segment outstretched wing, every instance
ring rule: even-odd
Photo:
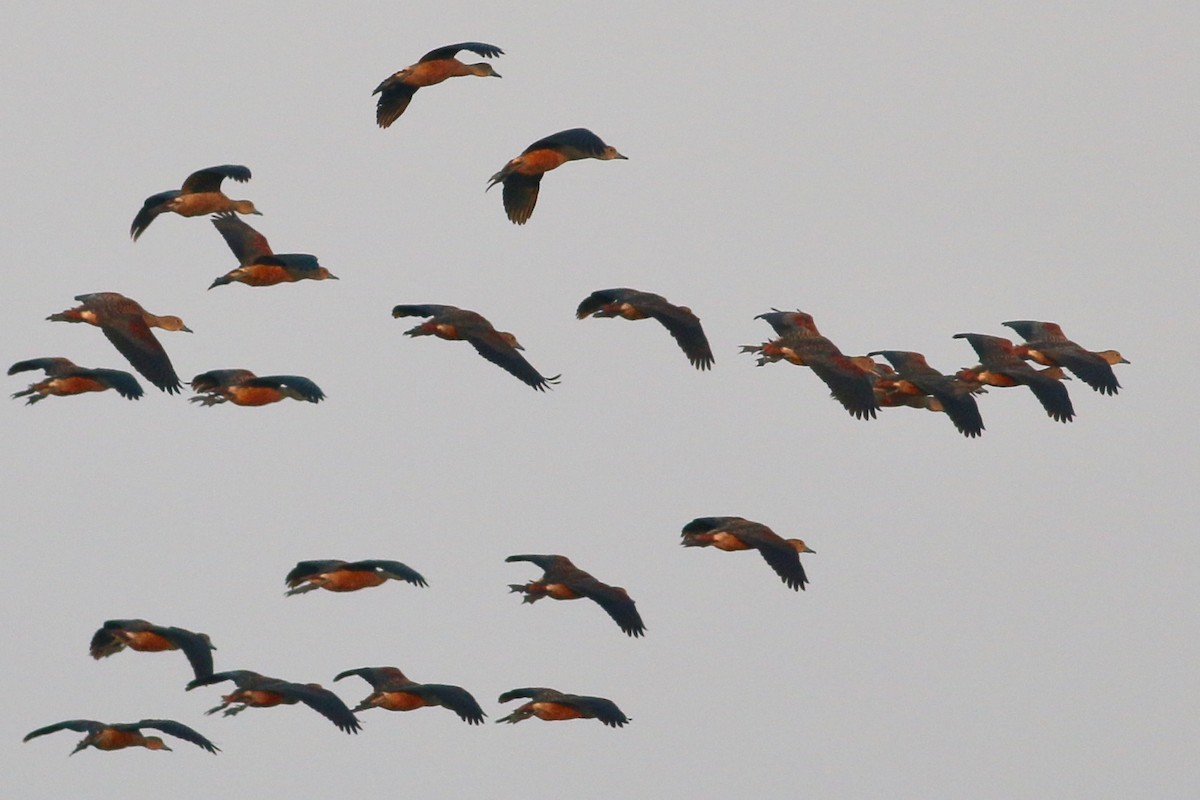
[[[667,329],[683,351],[693,366],[701,370],[709,370],[714,362],[714,356],[698,317],[689,309],[668,303],[660,304],[647,305],[646,311]]]
[[[504,369],[531,387],[539,391],[546,391],[552,384],[556,384],[560,376],[544,377],[510,344],[496,331],[490,330],[477,335],[471,335],[467,340],[482,357]]]
[[[274,254],[264,236],[231,211],[213,216],[212,222],[242,266],[253,264],[259,259]]]
[[[170,190],[147,197],[143,205],[136,215],[131,225],[130,233],[135,242],[158,215],[166,210],[169,202],[182,194],[179,190]]]
[[[612,701],[605,698],[568,695],[569,703],[584,712],[586,716],[600,720],[604,724],[611,727],[621,727],[628,723],[629,719]]]
[[[418,684],[404,687],[404,691],[435,700],[437,704],[449,709],[458,715],[461,719],[469,724],[476,725],[481,724],[486,714],[473,696],[466,690],[459,686],[438,684]]]
[[[357,733],[362,727],[353,713],[338,696],[328,690],[318,687],[281,681],[276,684],[269,685],[268,690],[296,699],[323,715],[345,733]]]
[[[443,46],[426,53],[418,63],[451,58],[461,51],[466,50],[487,58],[492,58],[505,54],[502,49],[494,45],[478,42],[464,42],[456,44]]]
[[[513,172],[503,178],[503,188],[502,192],[503,204],[508,219],[515,224],[524,225],[531,216],[538,198],[542,174],[526,175]]]
[[[623,589],[605,584],[589,575],[587,577],[569,582],[570,588],[583,596],[592,600],[602,607],[627,635],[636,638],[644,635],[645,627],[634,602]]]
[[[23,741],[27,742],[37,737],[63,730],[92,733],[105,727],[104,723],[93,720],[78,719],[65,721],[43,727],[30,732],[23,737]]]
[[[285,578],[286,585],[294,588],[307,579],[319,575],[332,571],[345,566],[347,562],[339,560],[309,560],[299,562],[288,573]]]
[[[44,371],[47,376],[56,377],[63,375],[77,367],[72,361],[63,357],[44,357],[16,362],[8,369],[7,374],[12,375],[25,371],[40,370]]]
[[[284,376],[265,376],[252,378],[245,381],[241,384],[248,387],[263,388],[271,388],[284,390],[296,399],[313,403],[317,403],[324,399],[325,395],[316,383],[306,377],[282,375]]]
[[[105,324],[101,329],[106,337],[137,371],[158,388],[169,393],[178,393],[181,388],[179,379],[167,354],[146,323],[140,316],[127,315],[115,324]]]
[[[219,192],[223,179],[228,178],[240,182],[247,182],[251,177],[251,171],[246,166],[226,164],[205,168],[194,172],[183,182],[182,193],[196,193]]]
[[[213,754],[218,752],[219,748],[204,736],[188,726],[173,720],[165,720],[147,719],[139,722],[115,727],[120,727],[136,729],[143,728],[155,729],[170,735],[192,743]]]

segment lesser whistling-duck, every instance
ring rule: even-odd
[[[510,592],[523,593],[525,603],[533,603],[547,596],[560,601],[587,597],[600,605],[628,636],[637,637],[644,636],[645,627],[635,604],[624,588],[611,586],[600,581],[577,567],[565,556],[549,554],[534,554],[530,555],[513,555],[506,558],[506,562],[529,561],[544,570],[542,579],[524,584],[509,584]]]
[[[26,389],[13,394],[12,398],[27,397],[27,404],[34,404],[48,396],[68,396],[91,392],[97,392],[113,389],[121,396],[131,400],[140,399],[144,393],[142,387],[130,373],[111,369],[91,369],[78,366],[68,359],[61,357],[48,357],[25,360],[15,363],[9,368],[7,374],[12,375],[25,371],[43,370],[47,379],[32,384]]]
[[[108,620],[93,635],[89,648],[90,655],[97,660],[113,655],[126,648],[140,652],[157,652],[182,650],[189,662],[196,678],[203,678],[213,673],[213,659],[211,651],[215,649],[208,635],[176,627],[160,626],[141,619]]]
[[[288,375],[256,376],[252,371],[241,369],[222,369],[202,373],[191,379],[190,386],[200,396],[191,398],[189,401],[208,406],[229,402],[239,406],[260,406],[278,402],[286,398],[314,403],[325,399],[324,393],[314,382],[305,377]]]
[[[1011,328],[1026,341],[1017,347],[1016,354],[1045,366],[1066,368],[1082,381],[1099,393],[1111,395],[1117,395],[1120,385],[1111,366],[1117,363],[1130,363],[1115,350],[1089,351],[1068,338],[1057,323],[1025,320],[1001,323]]]
[[[191,681],[186,685],[186,690],[230,680],[237,686],[237,691],[222,697],[221,704],[204,712],[210,715],[222,710],[224,716],[232,716],[250,707],[262,708],[303,703],[324,716],[345,733],[357,733],[361,726],[351,711],[338,696],[317,684],[299,684],[265,676],[249,670],[234,670],[214,674]]]
[[[512,333],[497,330],[486,318],[476,312],[448,305],[423,304],[419,305],[396,305],[391,313],[394,318],[415,316],[431,318],[427,321],[405,332],[405,335],[414,337],[432,335],[450,341],[468,341],[481,356],[504,369],[534,389],[542,391],[559,382],[559,374],[548,378],[540,374],[518,351],[524,349]]]
[[[689,547],[703,547],[712,546],[724,551],[757,550],[788,587],[794,590],[804,590],[809,582],[798,554],[815,552],[799,539],[784,539],[765,525],[737,516],[696,518],[683,527],[681,545]]]
[[[251,178],[251,171],[245,166],[228,164],[205,168],[192,173],[184,182],[180,190],[170,190],[149,196],[131,224],[131,235],[135,242],[160,213],[171,212],[187,217],[197,216],[229,211],[244,214],[261,214],[250,200],[232,200],[220,190],[222,181],[227,178],[244,183]]]
[[[352,710],[358,712],[374,708],[381,708],[394,711],[409,711],[425,707],[441,706],[453,711],[466,723],[474,725],[481,724],[486,714],[472,695],[460,686],[439,684],[424,684],[409,680],[399,668],[387,666],[383,667],[364,667],[342,671],[335,677],[335,681],[352,676],[359,676],[368,682],[374,690]]]
[[[843,354],[841,350],[819,332],[811,315],[800,311],[782,311],[775,309],[754,318],[766,320],[780,337],[759,346],[744,346],[741,351],[759,353],[758,366],[782,359],[800,366],[808,366],[830,388],[833,397],[853,416],[859,419],[874,418],[879,407],[873,388],[873,377],[870,371]]]
[[[252,227],[232,213],[221,213],[212,218],[213,224],[221,234],[239,262],[239,267],[214,280],[209,289],[235,282],[255,287],[269,286],[303,280],[339,280],[328,269],[320,265],[316,256],[308,254],[274,253],[265,237]]]
[[[909,399],[904,403],[885,401],[889,405],[907,404],[944,412],[962,435],[971,438],[980,436],[985,428],[974,394],[983,391],[982,387],[939,372],[928,364],[924,354],[910,351],[882,350],[868,354],[885,357],[897,370],[895,379],[884,379],[889,392]]]
[[[595,133],[583,128],[575,128],[558,132],[535,142],[491,177],[487,189],[499,183],[503,183],[503,203],[507,216],[514,224],[523,225],[528,221],[536,204],[542,175],[569,161],[585,159],[610,160],[628,158],[606,144]]]
[[[520,698],[529,698],[530,702],[523,704],[507,716],[496,720],[497,723],[515,724],[531,717],[536,717],[545,721],[558,721],[574,719],[597,719],[608,727],[622,727],[631,720],[609,699],[598,697],[566,694],[554,689],[541,687],[511,689],[499,696],[499,702],[503,703]]]
[[[152,326],[168,331],[192,332],[179,317],[171,315],[160,316],[149,313],[137,302],[121,294],[112,291],[78,295],[74,299],[82,305],[47,317],[49,321],[82,322],[99,327],[105,336],[142,376],[167,393],[178,393],[181,388],[180,381],[165,351],[151,331]]]
[[[974,333],[960,333],[953,336],[967,340],[979,356],[983,370],[960,371],[959,376],[966,380],[975,380],[992,386],[1005,387],[1024,385],[1029,387],[1052,419],[1065,423],[1072,421],[1074,417],[1073,406],[1068,391],[1059,378],[1044,371],[1038,371],[1027,364],[1017,352],[1012,342],[1006,338]]]
[[[671,334],[694,367],[701,370],[710,369],[714,361],[713,353],[698,318],[689,308],[672,304],[660,295],[624,288],[615,288],[595,291],[581,302],[576,311],[576,318],[583,319],[589,317],[620,317],[630,320],[653,318],[662,324]]]
[[[284,596],[298,595],[320,589],[335,592],[348,592],[378,586],[388,580],[398,580],[422,587],[428,586],[425,579],[416,571],[401,562],[385,560],[364,560],[352,562],[337,560],[309,560],[300,562],[285,576],[285,582],[289,589]]]
[[[465,64],[454,57],[463,49],[489,59],[502,55],[505,51],[493,45],[479,42],[464,42],[440,47],[425,54],[417,63],[396,72],[381,82],[372,93],[379,95],[376,114],[377,123],[380,128],[387,128],[405,111],[418,88],[435,85],[453,77],[471,75],[485,77],[501,77],[488,62]]]
[[[73,755],[89,746],[104,751],[116,750],[131,747],[143,747],[150,750],[171,750],[160,736],[144,736],[140,729],[154,729],[194,744],[215,755],[219,749],[209,740],[193,729],[177,721],[161,719],[147,719],[134,723],[105,723],[93,720],[79,719],[60,722],[34,730],[22,739],[27,742],[34,738],[62,730],[71,730],[88,734],[76,746],[69,755]]]

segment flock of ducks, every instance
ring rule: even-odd
[[[1120,387],[1111,366],[1128,362],[1115,350],[1090,351],[1067,338],[1057,323],[1022,320],[1006,322],[1025,342],[977,333],[959,333],[978,354],[979,364],[947,375],[930,366],[921,353],[887,349],[850,357],[820,333],[808,312],[774,310],[757,316],[771,326],[777,338],[741,348],[761,366],[781,360],[811,369],[848,413],[859,419],[873,419],[880,408],[909,406],[945,413],[961,435],[978,438],[985,428],[975,397],[991,387],[1028,386],[1052,419],[1068,423],[1076,415],[1065,386],[1066,370],[1101,394],[1115,395]],[[133,619],[106,621],[91,639],[90,654],[97,660],[127,649],[144,652],[182,650],[194,672],[186,690],[229,682],[236,688],[206,713],[233,716],[250,707],[304,704],[348,734],[361,730],[356,714],[375,708],[404,711],[441,705],[472,726],[481,724],[486,714],[471,693],[457,685],[414,682],[395,666],[362,667],[341,671],[333,680],[359,676],[373,691],[353,708],[320,684],[292,682],[247,670],[214,671],[211,640],[205,634]],[[148,196],[131,224],[130,235],[137,242],[159,215],[209,216],[239,265],[213,281],[208,289],[235,283],[261,287],[306,280],[338,280],[311,254],[274,253],[265,237],[236,215],[260,215],[252,201],[231,199],[221,190],[225,179],[244,183],[252,177],[247,166],[228,164],[196,170],[176,189]],[[95,325],[140,375],[168,395],[181,392],[182,382],[153,330],[192,332],[178,316],[150,314],[134,299],[112,292],[76,295],[77,306],[49,316],[47,320]],[[627,158],[586,128],[572,128],[536,141],[489,178],[487,189],[501,184],[504,211],[512,224],[525,225],[533,215],[543,175],[571,160]],[[468,342],[482,357],[543,393],[560,381],[560,375],[546,377],[526,360],[517,338],[474,311],[449,305],[401,304],[392,308],[392,316],[426,318],[404,334]],[[558,554],[509,555],[506,562],[529,562],[543,571],[538,579],[508,586],[526,602],[588,598],[598,604],[629,638],[643,637],[647,628],[627,590],[604,583]],[[576,318],[655,319],[666,328],[694,368],[712,370],[715,356],[697,314],[656,294],[628,288],[594,290],[577,305]],[[799,554],[815,552],[801,540],[783,538],[763,524],[740,517],[699,517],[682,527],[682,545],[730,551],[756,550],[790,590],[804,590],[808,580]],[[439,47],[377,85],[376,122],[387,129],[405,112],[417,90],[460,76],[500,77],[489,63],[465,64],[455,57],[463,50],[491,59],[504,54],[499,47],[479,41]],[[308,377],[289,375],[258,376],[246,369],[216,369],[198,374],[190,382],[195,404],[261,406],[289,398],[316,404],[326,398],[320,387]],[[196,730],[175,720],[151,719],[119,724],[78,718],[38,728],[25,736],[26,741],[65,729],[86,734],[71,753],[87,748],[171,750],[161,736],[143,734],[151,729],[215,753],[220,749]],[[402,562],[386,560],[300,562],[285,576],[288,597],[313,591],[350,592],[398,581],[425,588],[425,578]],[[7,374],[41,370],[47,377],[12,395],[33,404],[45,398],[111,390],[132,401],[145,395],[135,376],[117,369],[80,367],[64,357],[19,360]],[[515,723],[533,717],[544,720],[595,719],[610,727],[623,727],[630,719],[609,699],[529,686],[504,692],[498,702],[527,701],[496,722]]]

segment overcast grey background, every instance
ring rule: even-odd
[[[1197,664],[1197,273],[1197,9],[1193,3],[1115,4],[702,4],[687,13],[622,2],[349,6],[208,2],[201,4],[41,4],[9,13],[2,65],[4,362],[60,354],[87,366],[129,367],[97,330],[42,321],[84,292],[115,290],[185,319],[196,334],[160,334],[181,376],[228,367],[311,376],[329,394],[327,403],[202,409],[152,389],[136,404],[110,394],[0,405],[6,556],[0,782],[16,797],[460,796],[1194,797],[1200,787]],[[850,419],[809,371],[782,364],[759,369],[736,346],[769,338],[758,312],[802,307],[844,351],[918,349],[947,372],[976,360],[956,331],[1004,334],[1003,319],[1053,319],[1084,346],[1124,352],[1117,398],[1069,383],[1078,416],[1070,426],[1050,422],[1028,390],[994,390],[980,400],[987,433],[966,441],[943,416],[899,408],[866,423]],[[491,715],[479,729],[440,709],[363,713],[363,733],[347,737],[307,708],[252,709],[235,718],[204,717],[220,688],[181,691],[190,673],[182,655],[125,653],[93,663],[86,644],[105,618],[139,617],[210,633],[218,669],[246,668],[306,683],[361,665],[397,665],[418,680],[466,686]],[[236,262],[207,220],[161,216],[135,246],[127,229],[143,198],[221,162],[248,164],[254,180],[227,187],[265,211],[251,221],[280,252],[314,252],[342,281],[204,291]],[[534,366],[563,383],[539,395],[457,343],[408,339],[388,311],[394,303],[456,303],[519,335]],[[530,224],[511,226],[485,180],[534,139],[571,126],[589,127],[631,160],[572,163],[548,175]],[[633,594],[649,632],[631,641],[590,602],[522,604],[505,587],[537,576],[536,567],[502,562],[515,552],[556,552]],[[809,591],[790,593],[757,555],[680,549],[679,528],[695,516],[741,514],[808,541]],[[615,285],[655,291],[698,312],[717,353],[713,372],[696,372],[657,323],[573,319],[574,306],[591,291]],[[498,44],[500,80],[461,78],[421,91],[391,130],[375,128],[373,87],[432,48],[468,39]],[[221,745],[217,758],[181,742],[173,753],[87,751],[67,760],[75,733],[19,742],[33,728],[77,716],[112,721],[173,716]],[[354,594],[282,598],[284,574],[298,559],[398,558],[425,574],[429,589],[393,584]],[[587,721],[497,726],[499,692],[530,684],[610,697],[634,720],[620,731]],[[352,704],[369,691],[357,678],[334,686]]]

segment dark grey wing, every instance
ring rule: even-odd
[[[514,224],[523,225],[529,220],[537,202],[542,174],[532,175],[525,175],[518,173],[511,173],[503,179],[503,205],[507,216]]]
[[[65,374],[70,370],[76,368],[75,364],[67,358],[59,357],[45,357],[16,362],[8,369],[7,374],[12,375],[25,371],[40,370],[44,371],[47,376],[56,377]]]
[[[210,685],[226,681],[233,681],[238,688],[255,688],[264,682],[272,680],[256,672],[245,670],[232,670],[197,678],[191,681],[186,685],[185,690],[191,690],[198,687]]]
[[[394,318],[413,316],[426,317],[434,317],[450,311],[455,311],[459,309],[455,306],[432,304],[401,304],[393,307],[392,314]]]
[[[487,58],[492,58],[505,54],[502,49],[494,45],[478,42],[463,42],[456,44],[442,46],[427,53],[420,59],[418,63],[422,62],[452,58],[460,51],[466,50]]]
[[[958,431],[969,438],[979,437],[985,428],[977,402],[969,390],[964,384],[961,389],[950,389],[938,387],[934,387],[931,394],[941,402],[943,410],[955,426]]]
[[[284,267],[290,271],[302,273],[309,272],[316,272],[320,267],[319,261],[316,256],[309,254],[287,253],[285,254],[274,254],[274,258],[277,264]]]
[[[724,528],[728,526],[731,522],[744,520],[744,518],[728,516],[720,516],[716,517],[707,517],[697,518],[686,524],[682,530],[682,534],[699,533],[705,533]]]
[[[553,569],[566,565],[567,559],[560,555],[544,554],[518,554],[506,557],[505,562],[530,562],[548,572]]]
[[[372,94],[379,94],[376,113],[377,125],[381,128],[387,128],[401,116],[407,108],[413,96],[419,87],[411,86],[405,83],[394,74],[380,83]]]
[[[676,341],[694,367],[701,370],[709,370],[714,362],[714,356],[698,317],[688,309],[667,303],[661,304],[657,303],[646,307],[646,311],[665,327]]]
[[[1062,346],[1049,346],[1033,347],[1048,355],[1061,366],[1067,368],[1082,381],[1098,392],[1109,395],[1117,395],[1120,385],[1112,368],[1105,359],[1072,343]]]
[[[243,385],[248,387],[286,389],[297,399],[317,403],[325,398],[324,392],[310,379],[300,376],[284,376],[265,376],[252,378],[244,381]]]
[[[612,701],[605,698],[572,695],[568,697],[570,705],[574,705],[582,711],[590,718],[598,719],[604,724],[611,727],[621,727],[628,723],[629,719]]]
[[[347,562],[339,560],[310,560],[298,562],[285,577],[285,583],[290,587],[296,587],[305,580],[309,578],[335,570],[346,565]]]
[[[337,695],[323,688],[281,681],[276,684],[271,684],[269,690],[298,700],[324,716],[345,733],[357,733],[362,727],[353,713]]]
[[[220,370],[212,370],[195,376],[190,382],[191,388],[197,392],[211,392],[226,387],[240,384],[245,381],[256,377],[254,373],[248,370],[240,369],[224,369]]]
[[[568,582],[569,588],[599,604],[619,626],[623,632],[634,638],[644,636],[645,627],[634,602],[623,589],[602,583],[590,575],[583,579]]]
[[[621,288],[597,290],[581,301],[576,310],[577,319],[583,319],[600,310],[606,305],[619,302],[633,290]]]
[[[554,689],[543,687],[527,687],[510,690],[501,694],[498,699],[498,702],[505,703],[515,699],[523,698],[532,699],[536,698],[540,699],[557,698],[562,698],[564,694]]]
[[[187,658],[193,670],[195,678],[203,678],[213,674],[213,661],[212,652],[214,648],[208,636],[176,627],[155,628],[158,633],[177,645]]]
[[[158,215],[166,210],[169,202],[183,193],[178,190],[169,190],[151,196],[145,199],[143,206],[136,215],[131,225],[130,233],[135,242]]]
[[[738,538],[757,549],[765,560],[790,589],[803,591],[808,581],[798,553],[792,545],[764,526],[747,526],[736,531]]]
[[[393,680],[392,676],[385,673],[388,668],[368,667],[363,667],[346,670],[339,673],[333,679],[335,682],[347,677],[356,676],[360,677],[367,681],[374,689],[379,690]]]
[[[407,582],[419,586],[427,586],[428,584],[421,574],[401,562],[388,560],[364,560],[346,565],[350,569],[355,569],[359,565],[380,571],[390,578]]]
[[[256,263],[260,258],[274,254],[264,236],[232,212],[216,214],[211,221],[242,266]]]
[[[436,700],[438,704],[449,709],[458,715],[461,719],[469,724],[475,725],[482,724],[485,713],[474,697],[466,690],[459,686],[436,684],[417,684],[404,687],[404,691],[424,697]]]
[[[806,353],[803,357],[807,366],[828,386],[833,397],[855,418],[862,419],[874,418],[879,407],[875,396],[872,382],[866,371],[842,355],[827,357],[814,357]]]
[[[94,369],[88,371],[91,376],[106,384],[122,396],[128,399],[139,399],[144,395],[144,391],[140,385],[130,373],[124,371],[109,369]]]
[[[155,386],[168,393],[178,393],[181,388],[180,381],[166,352],[143,319],[135,316],[125,316],[115,324],[108,324],[101,326],[102,332],[135,369]]]
[[[550,135],[533,143],[524,150],[523,154],[542,149],[552,149],[562,152],[570,158],[601,157],[608,146],[595,134],[586,128],[575,128],[558,132]]]
[[[27,742],[34,738],[62,730],[68,730],[91,733],[102,729],[107,726],[99,721],[78,719],[65,721],[46,726],[32,731],[24,736],[22,741]]]
[[[228,178],[240,182],[246,182],[252,177],[249,169],[242,165],[225,164],[206,168],[194,172],[183,182],[182,193],[196,193],[219,192],[223,179]]]
[[[194,744],[213,754],[220,750],[212,742],[195,730],[177,721],[169,720],[146,719],[139,722],[113,727],[137,729],[146,728],[154,729]]]
[[[1020,381],[1028,385],[1050,417],[1056,421],[1066,423],[1072,421],[1074,416],[1073,406],[1067,389],[1061,381],[1045,376],[1030,368],[1027,375],[1022,369]]]
[[[552,385],[558,383],[559,375],[548,377],[542,375],[510,344],[493,329],[478,335],[471,335],[467,340],[482,357],[504,369],[531,387],[539,391],[545,391]]]

